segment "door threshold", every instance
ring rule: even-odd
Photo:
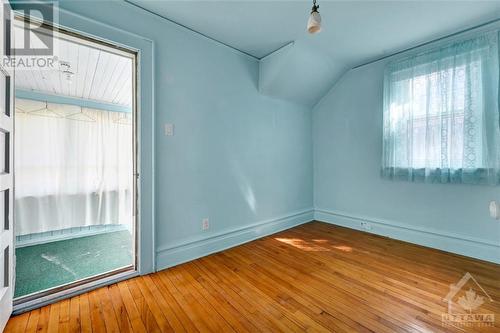
[[[95,276],[73,282],[63,286],[53,288],[14,299],[13,314],[16,315],[28,311],[65,299],[105,286],[135,277],[140,275],[138,271],[132,266],[130,266]]]

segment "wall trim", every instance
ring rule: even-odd
[[[203,239],[188,240],[181,243],[158,248],[156,257],[157,259],[156,266],[159,271],[160,270],[193,260],[201,257],[228,249],[268,235],[300,225],[309,222],[313,220],[314,211],[312,208],[295,212],[256,223],[243,227],[215,234]]]
[[[439,230],[428,228],[417,227],[394,221],[351,214],[344,212],[315,208],[314,213],[314,219],[320,221],[383,236],[445,251],[500,264],[500,243],[497,243],[473,237],[446,232]],[[367,230],[361,227],[361,222],[367,222],[371,224],[371,230]]]

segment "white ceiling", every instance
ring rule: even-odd
[[[500,18],[500,0],[492,1],[404,1],[380,1],[370,0],[333,1],[317,0],[323,20],[323,32],[312,36],[306,32],[306,25],[313,0],[287,1],[278,0],[270,1],[242,1],[238,0],[220,1],[209,0],[199,1],[184,0],[178,1],[124,0],[260,59],[271,53],[274,55],[260,62],[259,91],[264,94],[312,107],[323,97],[343,74],[351,68],[378,58]],[[272,53],[286,44],[290,45],[279,52]]]
[[[185,1],[127,0],[144,8],[256,57],[260,58],[270,53],[290,41],[306,40],[317,48],[318,52],[322,52],[343,65],[354,65],[459,31],[500,17],[500,1],[330,1],[318,0],[323,21],[323,31],[317,35],[307,35],[305,28],[312,1]]]
[[[16,71],[16,89],[20,89],[54,95],[74,97],[99,102],[105,102],[128,107],[132,106],[132,70],[133,64],[131,58],[110,52],[93,43],[78,43],[69,38],[61,36],[57,41],[55,49],[55,55],[60,61],[67,62],[70,66],[69,70],[74,73],[69,81],[66,74],[62,72],[65,68],[59,64],[55,66],[54,70],[37,69]],[[23,30],[16,26],[15,33],[22,34]],[[23,38],[15,38],[16,42]]]

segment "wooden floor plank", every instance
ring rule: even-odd
[[[237,273],[227,267],[219,261],[217,254],[209,257],[201,259],[201,262],[208,267],[207,268],[217,272],[218,276],[222,277],[225,282],[237,290],[251,303],[253,307],[261,309],[263,314],[271,321],[277,325],[281,331],[295,332],[299,332],[303,331],[304,327],[288,317],[285,313],[280,311],[280,306],[267,297],[259,290],[250,283],[239,277]]]
[[[122,298],[131,324],[134,332],[146,332],[146,328],[141,318],[139,310],[138,310],[127,285],[125,282],[120,282],[117,286],[119,290],[121,297]]]
[[[145,291],[145,293],[152,296],[153,295],[160,309],[163,313],[169,324],[175,332],[186,332],[186,331],[180,320],[178,318],[172,307],[166,300],[164,296],[160,291],[156,284],[152,280],[150,276],[143,276],[142,280],[147,288]]]
[[[204,297],[208,303],[210,303],[221,316],[226,319],[236,332],[254,332],[258,329],[244,316],[243,316],[228,302],[217,294],[212,292],[212,289],[202,285],[196,278],[197,274],[192,272],[187,265],[182,266],[178,266],[184,276],[189,280],[190,284],[200,297]]]
[[[115,283],[107,288],[107,290],[112,303],[113,309],[119,325],[119,331],[124,333],[133,332],[133,329],[130,322],[129,316],[117,285]]]
[[[50,333],[57,333],[59,330],[60,309],[63,302],[64,301],[62,301],[50,305],[50,309],[48,325],[47,332]]]
[[[73,332],[72,333],[81,331],[80,318],[80,298],[79,296],[75,296],[70,299],[70,303],[69,324],[69,332]]]
[[[260,331],[265,331],[280,332],[282,327],[267,314],[264,308],[256,307],[241,290],[238,286],[231,284],[227,280],[222,280],[220,276],[213,273],[213,271],[198,261],[196,262],[189,263],[185,265],[192,265],[195,270],[200,274],[199,280],[213,288],[230,304],[234,306],[242,316],[249,318]],[[258,318],[258,320],[254,320],[254,318]]]
[[[27,328],[30,316],[30,313],[24,313],[22,314],[14,317],[10,319],[6,326],[5,331],[18,332],[24,332]]]
[[[97,290],[97,294],[101,303],[102,312],[102,316],[103,316],[106,329],[106,332],[113,333],[117,332],[121,332],[121,330],[118,323],[118,319],[115,312],[109,295],[108,288],[101,288]]]
[[[70,299],[67,299],[60,302],[59,316],[58,331],[58,332],[65,333],[69,332],[70,316]]]
[[[36,309],[32,311],[31,310],[28,322],[26,327],[25,332],[30,333],[35,333],[37,330],[38,321],[40,316],[40,309]]]
[[[500,266],[490,263],[319,222],[312,222],[215,254],[159,272],[108,286],[10,318],[5,332],[241,332],[413,332],[500,332]],[[465,327],[443,326],[441,316],[447,312],[447,303],[443,301],[451,285],[457,283],[468,271],[495,301],[481,304],[481,312],[496,315],[493,327],[473,325]]]
[[[41,308],[36,331],[41,333],[43,332],[47,332],[49,320],[50,310],[50,305]]]
[[[153,315],[159,327],[162,332],[174,332],[174,330],[165,316],[157,302],[155,297],[150,293],[142,277],[138,277],[134,282],[137,284],[138,290],[143,294],[143,298],[149,309]]]
[[[392,316],[388,317],[388,321],[398,324],[404,324],[398,330],[412,331],[419,327],[411,327],[411,315],[398,321],[397,310],[399,306],[391,308],[389,300],[385,299],[384,293],[381,293],[373,295],[370,291],[357,288],[349,281],[344,281],[337,275],[342,272],[336,271],[325,277],[321,276],[312,278],[307,275],[317,274],[317,270],[326,270],[327,268],[322,266],[317,268],[313,268],[316,272],[310,273],[314,263],[312,258],[303,258],[299,256],[286,258],[282,248],[277,252],[271,252],[272,256],[261,255],[257,247],[253,254],[260,260],[259,271],[262,275],[267,271],[276,272],[272,278],[278,281],[287,281],[290,285],[290,289],[295,291],[295,293],[307,297],[313,297],[312,301],[315,301],[322,305],[326,311],[334,313],[336,317],[343,320],[350,325],[360,324],[365,325],[366,319],[373,315],[383,317],[383,312],[376,310],[382,308],[386,311],[391,312]],[[279,272],[274,269],[276,263],[289,263],[281,267]],[[295,276],[296,278],[305,282],[301,284],[294,284],[294,279],[288,276]],[[328,294],[323,293],[325,286],[331,286],[332,292]],[[295,271],[289,269],[290,265],[293,265],[297,268],[303,267],[302,274],[300,269]],[[358,317],[364,315],[363,320],[355,320],[352,316]],[[354,313],[349,311],[350,307],[359,309]],[[335,262],[333,265],[338,269],[338,265]],[[366,306],[366,308],[362,306],[363,302]],[[362,328],[356,327],[357,331]],[[279,260],[274,259],[276,256]]]
[[[92,332],[92,327],[90,311],[89,294],[90,293],[86,293],[79,296],[80,323],[81,331],[81,332],[86,333]]]
[[[98,294],[100,290],[94,290],[88,293],[89,298],[89,305],[91,321],[92,332],[100,333],[102,332],[106,332],[106,325],[100,300]]]
[[[174,267],[168,276],[171,280],[172,284],[174,284],[185,298],[189,301],[191,305],[210,327],[211,331],[233,332],[234,331],[228,323],[226,319],[221,316],[211,304],[206,301],[203,297],[199,295],[195,289],[190,287],[189,283],[183,275]]]
[[[141,320],[142,321],[147,332],[161,332],[159,325],[156,320],[142,294],[136,284],[134,279],[126,281],[127,286],[131,294],[134,301],[135,305],[139,312]]]
[[[194,333],[199,332],[198,330],[189,317],[183,310],[174,298],[170,293],[161,280],[159,274],[153,274],[149,276],[155,284],[158,289],[158,291],[167,303],[172,309],[176,316],[182,324],[184,331],[188,332],[192,332]]]
[[[199,314],[199,310],[198,306],[193,305],[193,299],[186,299],[182,293],[176,287],[168,277],[168,274],[161,274],[166,272],[162,270],[159,274],[160,280],[163,286],[165,287],[175,300],[181,309],[183,311],[199,332],[210,332],[211,330],[208,323],[204,321],[203,316]],[[206,320],[211,322],[211,319]]]

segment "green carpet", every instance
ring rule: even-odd
[[[108,233],[65,240],[43,244],[23,247],[16,249],[16,273],[15,298],[64,284],[133,264],[132,247],[132,237],[128,231],[117,231]]]

